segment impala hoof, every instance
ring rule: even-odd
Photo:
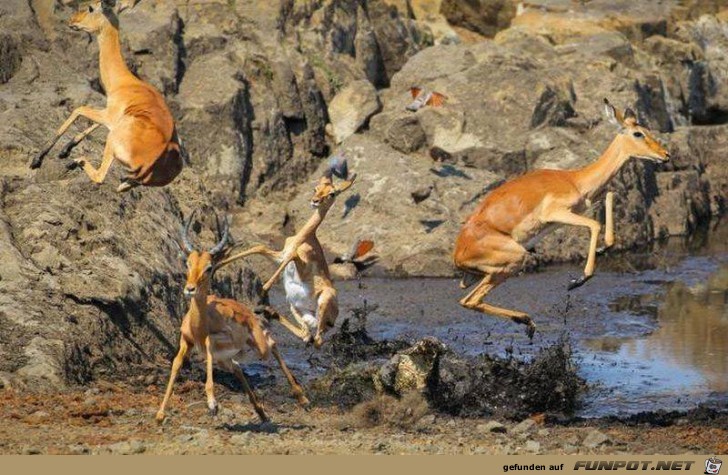
[[[216,401],[211,402],[213,403],[208,403],[208,414],[213,417],[217,415],[218,414],[219,406]]]
[[[596,254],[600,256],[606,253],[607,251],[611,246],[603,246],[605,247],[601,247],[596,250]]]
[[[58,155],[58,159],[63,159],[68,158],[68,157],[73,149],[77,144],[73,141],[69,141],[62,149]]]
[[[160,411],[156,414],[155,419],[158,424],[162,424],[165,420],[165,417],[166,419],[165,413]]]
[[[570,291],[576,288],[580,287],[592,277],[590,276],[583,276],[579,278],[571,280],[567,287],[567,290]]]
[[[36,156],[35,156],[30,165],[31,170],[32,169],[36,169],[40,167],[45,156],[48,152],[47,150],[40,153]]]
[[[532,341],[536,330],[536,326],[533,322],[529,322],[528,326],[526,330],[526,333],[530,341]]]

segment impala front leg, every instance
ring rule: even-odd
[[[218,411],[218,405],[214,396],[213,364],[212,345],[211,339],[208,335],[205,340],[206,358],[206,373],[207,371],[205,389],[207,399],[207,403],[210,415],[215,416]]]
[[[105,122],[105,110],[97,110],[86,106],[82,106],[74,110],[69,117],[58,130],[53,138],[47,142],[39,154],[35,157],[31,163],[30,168],[33,169],[40,167],[44,158],[61,137],[77,118],[81,116],[85,117],[94,122],[104,124]]]
[[[610,191],[606,194],[605,203],[605,245],[597,250],[597,254],[602,254],[614,244],[614,230],[613,209],[614,193]]]
[[[101,126],[100,122],[92,125],[69,141],[62,149],[57,158],[67,158],[74,147],[99,127]]]
[[[173,361],[169,380],[165,394],[159,410],[156,415],[156,420],[160,423],[164,421],[165,417],[165,408],[171,395],[176,378],[181,367],[184,361],[185,356],[188,350],[188,345],[184,338],[180,338],[180,347],[178,352]]]
[[[583,276],[577,279],[572,279],[567,288],[568,290],[572,290],[582,285],[591,278],[594,272],[595,265],[596,251],[599,234],[602,226],[595,220],[575,214],[568,210],[557,210],[550,214],[548,218],[548,222],[555,222],[577,226],[589,227],[591,234],[587,261],[584,270]]]
[[[256,245],[251,248],[226,258],[218,263],[216,267],[218,269],[237,260],[241,259],[250,255],[261,254],[266,256],[277,261],[280,257],[281,253],[277,251],[271,249],[263,245]]]
[[[262,290],[265,295],[279,278],[281,274],[289,263],[294,260],[295,256],[295,250],[290,257],[286,257],[279,266],[278,268],[268,281],[264,284]]]

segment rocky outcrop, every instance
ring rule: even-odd
[[[486,37],[493,37],[499,31],[507,28],[516,14],[516,4],[511,0],[468,0],[464,1],[452,0],[443,0],[440,11],[451,25],[455,25],[478,33]]]
[[[381,105],[376,91],[369,81],[360,80],[353,82],[337,94],[331,101],[328,108],[328,112],[331,122],[334,141],[338,144],[358,131],[367,124],[371,116],[379,112]]]

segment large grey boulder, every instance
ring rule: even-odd
[[[328,112],[331,122],[334,139],[337,144],[342,142],[365,126],[370,118],[380,110],[381,106],[376,90],[368,80],[359,80],[351,83],[337,94],[331,101],[328,107]]]

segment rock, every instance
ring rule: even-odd
[[[138,440],[132,440],[130,441],[126,441],[120,442],[107,446],[107,448],[112,454],[117,455],[129,455],[140,454],[145,452],[147,447],[146,444]]]
[[[588,433],[582,442],[582,446],[589,448],[595,448],[599,447],[603,445],[611,445],[612,441],[610,437],[598,430],[594,429]]]
[[[179,80],[183,75],[183,67],[182,22],[178,14],[175,4],[171,2],[139,2],[136,6],[120,14],[120,29],[122,33],[122,43],[127,45],[130,53],[126,58],[133,58],[135,68],[138,75],[165,93],[177,93],[179,85]]]
[[[516,434],[527,434],[531,432],[535,431],[537,425],[535,421],[529,418],[522,421],[511,429],[511,433]]]
[[[243,193],[240,178],[252,159],[251,138],[252,130],[250,120],[250,102],[247,84],[238,77],[238,66],[229,56],[220,52],[202,56],[189,65],[184,78],[180,86],[179,99],[184,105],[183,109],[184,117],[181,121],[185,136],[184,141],[193,165],[202,169],[207,176],[216,179],[216,187],[225,187],[227,192],[241,197]],[[214,117],[216,127],[207,126]],[[209,76],[209,71],[215,71],[214,80]]]
[[[468,1],[442,0],[441,12],[450,23],[479,33],[488,37],[493,37],[499,31],[508,27],[516,14],[515,3],[509,0],[472,0]]]
[[[253,434],[249,432],[245,432],[241,434],[236,434],[230,437],[230,443],[238,445],[249,445],[253,438]]]
[[[426,144],[426,136],[419,122],[419,119],[414,115],[408,114],[397,119],[393,120],[388,124],[385,139],[388,144],[397,151],[407,154],[418,150]]]
[[[506,426],[496,421],[490,421],[484,424],[478,424],[476,427],[477,431],[481,433],[506,433],[507,430]]]
[[[0,84],[4,84],[8,82],[19,69],[22,61],[22,56],[18,42],[14,37],[6,33],[0,34]]]
[[[417,425],[424,426],[430,426],[434,424],[436,420],[436,416],[433,414],[429,414],[424,416],[418,420]]]
[[[89,447],[83,444],[76,444],[72,445],[68,445],[68,453],[74,455],[85,455],[90,453],[90,451]]]
[[[710,216],[710,201],[706,184],[695,169],[668,173],[661,173],[656,175],[659,193],[650,209],[650,214],[653,224],[654,234],[656,238],[662,237],[687,235]]]
[[[328,107],[328,111],[333,129],[333,133],[336,143],[340,143],[366,125],[371,116],[380,111],[381,105],[376,91],[369,81],[363,80],[351,83],[334,97]]]
[[[22,454],[25,455],[37,455],[42,454],[42,450],[38,447],[32,446],[27,446],[22,449]]]
[[[425,338],[411,347],[400,352],[391,359],[389,363],[384,365],[380,371],[379,376],[385,389],[398,395],[402,395],[411,391],[422,391],[426,386],[428,377],[439,354],[445,350],[445,346],[434,338]]]
[[[532,440],[527,440],[525,446],[526,451],[533,453],[537,453],[541,450],[541,446],[540,442]]]

